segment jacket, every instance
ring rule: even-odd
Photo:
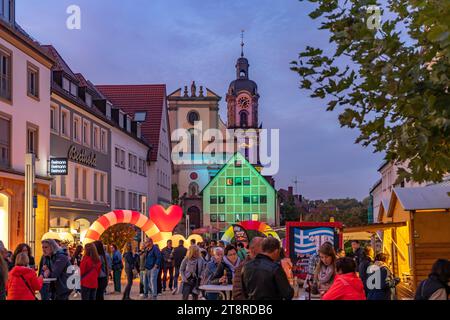
[[[367,271],[370,265],[374,264],[373,263],[372,259],[368,256],[364,255],[360,262],[358,269],[360,278],[363,283],[365,292],[366,292],[366,296],[368,294],[367,281],[368,277],[368,273]]]
[[[243,266],[242,275],[242,285],[244,296],[246,300],[291,300],[294,294],[294,290],[290,285],[286,276],[281,266],[269,257],[263,254],[258,254],[254,259],[248,262]]]
[[[189,263],[189,258],[185,257],[182,262],[180,268],[180,275],[183,283],[187,283],[189,279],[193,277],[199,279],[203,272],[205,264],[203,259],[199,257],[196,262],[195,267],[192,267],[193,263]]]
[[[146,270],[150,270],[154,268],[155,265],[159,267],[160,267],[162,259],[161,253],[159,249],[156,245],[153,245],[151,249],[146,249],[146,253],[145,268]]]
[[[369,289],[367,291],[367,300],[392,300],[392,289],[395,288],[396,283],[392,273],[387,266],[383,263],[378,261],[374,264],[378,267],[370,267],[374,270],[369,273],[368,271],[368,277],[371,277],[375,272],[379,272],[380,276],[379,280],[380,284],[379,288]]]
[[[173,255],[175,266],[176,267],[180,268],[181,264],[187,253],[187,249],[183,246],[179,246],[175,248],[173,252]]]
[[[71,265],[70,260],[66,253],[63,249],[61,249],[51,256],[50,261],[50,265],[48,265],[50,272],[49,278],[57,278],[56,282],[51,284],[53,299],[56,300],[67,300],[71,292],[71,291],[67,286],[67,282],[69,275],[67,272],[67,268]]]
[[[94,289],[98,287],[98,280],[101,270],[101,261],[94,262],[91,257],[87,256],[83,256],[80,264],[80,268],[81,286],[87,288]]]
[[[435,274],[430,274],[428,278],[422,281],[419,285],[416,292],[415,300],[448,300],[448,296],[450,292],[450,288],[447,284],[442,282]]]
[[[125,272],[133,272],[133,271],[135,268],[137,263],[135,255],[131,252],[126,252],[123,256],[123,258],[125,262]]]
[[[232,283],[233,287],[232,292],[232,296],[233,300],[245,300],[245,297],[243,293],[242,284],[242,271],[243,267],[247,262],[251,261],[251,258],[247,255],[246,259],[235,269],[235,271]]]
[[[325,294],[322,298],[322,300],[366,300],[363,283],[354,271],[350,273],[336,275],[333,283],[330,288]]]
[[[43,283],[43,278],[37,276],[34,270],[27,267],[19,266],[15,266],[9,273],[7,285],[7,291],[8,293],[7,300],[35,300],[35,292],[41,290]]]
[[[112,259],[112,270],[115,271],[119,271],[123,270],[122,256],[118,249],[113,252]]]
[[[165,268],[173,268],[174,266],[173,254],[174,248],[172,247],[173,248],[164,247],[161,252],[162,256],[163,266]]]
[[[227,279],[227,283],[230,284],[232,283],[232,271],[223,261],[218,263],[213,259],[207,263],[206,262],[205,268],[202,275],[202,285],[220,285],[220,279],[224,276],[226,270]]]

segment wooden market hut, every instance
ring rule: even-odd
[[[380,204],[378,219],[376,223],[367,226],[344,228],[344,239],[349,239],[363,233],[370,233],[382,240],[382,251],[388,253],[391,258],[391,266],[395,276],[400,278],[401,282],[397,288],[399,298],[412,298],[416,288],[420,281],[426,278],[430,272],[433,263],[440,258],[450,259],[450,186],[429,186],[427,187],[405,188],[394,188],[389,201],[385,201]]]

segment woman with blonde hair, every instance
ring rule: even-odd
[[[335,262],[336,260],[336,253],[333,247],[330,243],[325,243],[321,245],[318,252],[320,260],[316,267],[314,277],[315,281],[318,285],[319,291],[324,292],[328,290],[333,282],[336,272]]]
[[[81,289],[81,294],[82,300],[96,300],[96,291],[98,287],[98,278],[100,274],[101,270],[101,261],[94,243],[89,243],[85,245],[84,252],[80,265]]]
[[[35,292],[41,290],[43,283],[43,276],[37,277],[36,273],[34,269],[29,268],[29,263],[30,263],[28,255],[26,252],[21,252],[16,255],[15,265],[11,271],[10,270],[7,286],[7,290],[8,294],[7,299],[10,300],[38,300],[35,296]]]
[[[193,297],[193,300],[197,300],[199,293],[200,275],[202,274],[204,266],[204,261],[200,254],[200,250],[198,246],[194,245],[189,247],[186,257],[183,260],[180,267],[180,273],[182,280],[182,300],[188,300],[190,293]]]

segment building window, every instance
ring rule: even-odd
[[[134,154],[129,153],[129,171],[136,173],[137,173],[137,156],[133,155]]]
[[[92,107],[92,96],[88,93],[86,93],[85,96],[86,104],[90,107]]]
[[[249,221],[250,219],[250,214],[244,214],[243,217],[243,221]]]
[[[250,196],[243,196],[243,203],[245,204],[249,204],[250,202]]]
[[[234,162],[235,167],[242,167],[242,161],[240,160],[235,160],[235,164]]]
[[[247,186],[250,185],[250,178],[248,177],[244,177],[243,180],[243,185]]]
[[[38,68],[30,63],[28,63],[27,70],[27,94],[32,97],[35,98],[39,98],[39,68]]]
[[[107,197],[105,193],[106,189],[105,190],[106,180],[106,176],[107,175],[104,174],[100,175],[100,201],[103,203],[105,203]]]
[[[61,192],[61,197],[65,197],[67,196],[66,185],[66,176],[60,176]]]
[[[240,177],[236,177],[235,180],[235,185],[237,186],[241,186],[242,184],[242,178]]]
[[[252,204],[258,204],[259,202],[259,197],[255,195],[253,195],[251,199],[252,199]]]
[[[99,148],[100,140],[100,128],[98,126],[94,125],[93,130],[93,148],[97,150],[101,149]]]
[[[86,120],[83,120],[83,144],[87,146],[91,145],[90,144],[90,122]]]
[[[70,92],[70,82],[67,78],[63,77],[63,82],[62,80],[63,88],[64,90],[68,92]]]
[[[190,111],[187,116],[187,119],[190,124],[193,125],[195,124],[195,122],[199,121],[200,118],[198,112],[194,111]]]
[[[0,0],[0,18],[5,21],[9,23],[12,23],[13,21],[13,17],[11,13],[13,12],[13,0]]]
[[[6,48],[0,47],[0,97],[6,100],[11,101],[12,97],[11,91],[12,69],[12,55],[11,51],[7,50]]]
[[[5,117],[0,114],[0,167],[7,168],[11,167],[10,166],[11,143],[11,122],[10,118]]]
[[[242,111],[239,113],[240,119],[240,126],[246,128],[244,127],[248,127],[248,113],[246,111]]]
[[[70,115],[68,111],[63,109],[61,109],[61,134],[66,137],[69,138],[70,138],[69,133],[70,133],[69,124],[69,119]]]
[[[75,199],[79,199],[79,168],[77,167],[75,168],[74,185],[74,197]]]
[[[77,116],[74,116],[73,125],[73,137],[74,141],[81,143],[81,118]]]
[[[210,222],[217,222],[217,215],[215,214],[211,214],[210,217]]]
[[[217,196],[211,196],[210,199],[210,204],[217,204],[217,199],[218,201]]]
[[[51,131],[56,132],[58,132],[58,110],[57,106],[51,106],[50,113],[50,125]]]
[[[70,93],[74,96],[78,96],[78,88],[76,84],[72,82],[70,82]]]
[[[57,184],[56,182],[56,178],[53,178],[51,184],[51,195],[56,196],[57,192],[56,191]]]
[[[83,169],[82,186],[82,198],[83,200],[87,200],[87,178],[88,172],[87,174],[87,169]]]
[[[260,203],[262,204],[266,204],[267,202],[267,196],[265,195],[261,195],[260,198]]]
[[[225,196],[219,196],[218,199],[219,204],[225,204]]]
[[[37,158],[38,154],[38,127],[34,125],[30,124],[27,124],[27,148],[26,152],[34,154]]]
[[[226,185],[229,186],[233,186],[233,178],[229,177],[227,177],[226,180]]]
[[[225,222],[225,214],[220,214],[219,217],[219,222]]]
[[[147,113],[145,112],[136,112],[134,116],[134,121],[139,122],[144,122],[146,121],[146,117]]]
[[[103,129],[101,129],[100,144],[100,148],[102,152],[107,153],[107,132]]]
[[[197,196],[199,193],[199,185],[195,182],[191,182],[189,186],[189,196]]]
[[[93,198],[95,202],[98,201],[98,173],[94,172],[94,176],[93,181],[94,185],[93,190]]]

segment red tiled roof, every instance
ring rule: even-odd
[[[144,136],[150,143],[153,146],[150,157],[150,161],[156,161],[157,159],[160,136],[163,108],[166,97],[166,85],[162,84],[156,84],[152,85],[97,85],[96,88],[115,106],[132,115],[136,112],[147,112],[146,121],[142,123],[141,129]]]

